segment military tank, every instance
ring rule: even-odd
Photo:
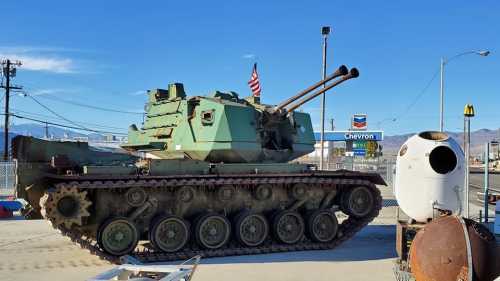
[[[18,159],[19,192],[32,206],[31,214],[39,213],[65,235],[91,252],[111,261],[119,263],[119,256],[130,255],[141,261],[162,261],[184,259],[197,255],[206,257],[306,250],[330,249],[347,240],[376,217],[381,207],[381,197],[376,185],[386,185],[378,174],[343,170],[333,171],[318,170],[315,166],[294,161],[314,150],[315,139],[309,114],[297,111],[300,106],[340,84],[359,75],[358,69],[341,66],[332,74],[276,106],[261,104],[258,97],[240,98],[236,92],[216,92],[208,96],[187,96],[181,83],[170,84],[167,89],[148,90],[145,119],[141,130],[135,125],[130,125],[127,143],[121,146],[131,155],[120,155],[92,151],[86,144],[50,142],[27,137],[16,137],[13,141],[13,156]]]

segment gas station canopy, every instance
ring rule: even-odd
[[[383,131],[325,131],[324,137],[324,141],[383,141]],[[320,142],[321,138],[319,132],[315,132],[315,140]]]

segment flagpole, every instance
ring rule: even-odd
[[[252,96],[255,103],[260,104],[260,96],[261,90],[257,72],[257,63],[254,63],[254,64],[250,81],[248,81],[248,83],[252,92]]]
[[[260,104],[260,91],[261,93],[260,84],[260,80],[259,82],[259,91],[258,96],[255,96],[254,94],[254,99],[257,104]],[[257,73],[257,62],[254,62],[254,72]]]

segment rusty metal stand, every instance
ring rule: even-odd
[[[417,232],[425,226],[425,224],[417,223],[413,223],[408,219],[401,218],[402,211],[398,208],[397,216],[396,233],[396,250],[398,257],[394,263],[393,268],[394,275],[396,281],[416,281],[412,274],[409,263],[409,253],[412,242]]]

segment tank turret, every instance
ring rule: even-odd
[[[341,66],[332,74],[276,106],[261,104],[258,99],[251,97],[244,99],[234,92],[215,92],[208,96],[186,96],[183,85],[179,83],[170,84],[167,90],[157,89],[148,91],[149,99],[145,106],[146,116],[142,130],[135,125],[130,125],[128,143],[122,147],[131,151],[145,152],[148,158],[165,159],[191,159],[216,163],[220,162],[233,163],[288,162],[313,151],[315,142],[311,120],[309,114],[294,110],[343,82],[360,75],[355,67],[349,71],[345,66]],[[333,80],[326,87],[311,93],[318,88]]]

